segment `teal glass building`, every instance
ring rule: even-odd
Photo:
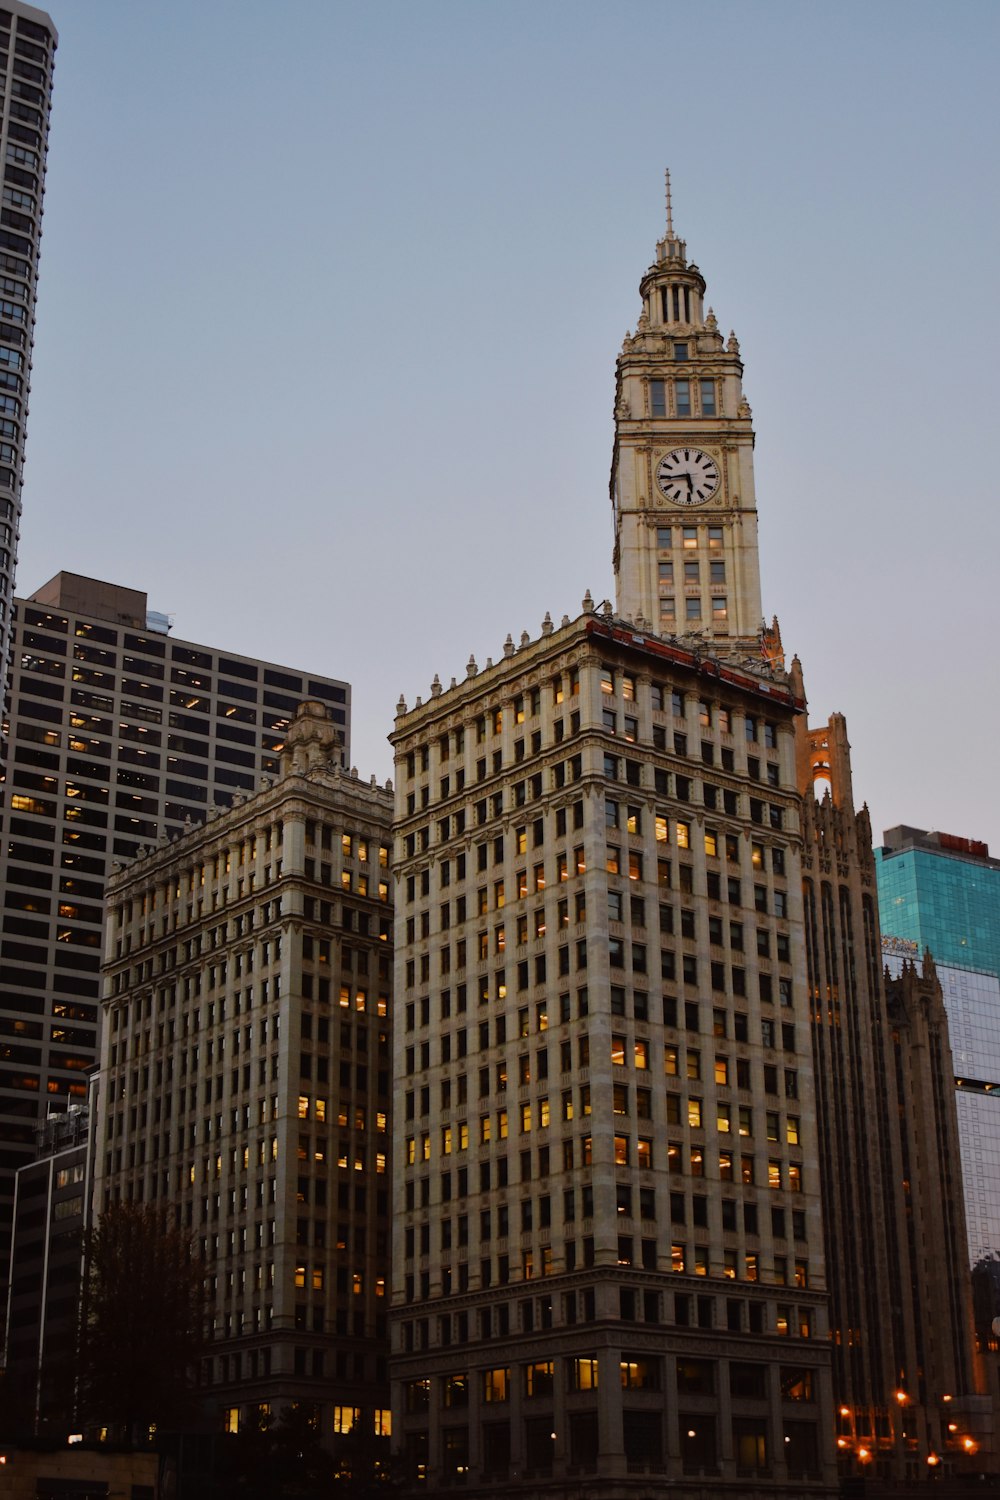
[[[986,844],[904,826],[886,831],[883,846],[875,851],[884,957],[889,971],[896,975],[906,960],[919,963],[925,948],[933,955],[946,1009],[956,1077],[959,1135],[970,1259],[972,1265],[988,1256],[1000,1256],[1000,861],[990,858]]]
[[[900,825],[884,833],[884,846],[875,850],[882,932],[916,943],[920,952],[929,947],[937,963],[1000,975],[1000,860],[990,859],[986,844]]]

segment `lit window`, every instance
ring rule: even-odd
[[[509,1368],[500,1368],[483,1371],[483,1398],[485,1402],[506,1402],[509,1398],[510,1373]]]
[[[550,1396],[553,1392],[554,1384],[554,1361],[538,1361],[525,1366],[525,1392],[528,1397]]]
[[[335,1405],[333,1409],[333,1429],[335,1433],[343,1435],[352,1432],[360,1422],[361,1413],[359,1408],[347,1406]]]

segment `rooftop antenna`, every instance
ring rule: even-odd
[[[669,168],[665,168],[666,220],[666,230],[668,239],[673,239],[672,205],[671,192],[670,172]]]

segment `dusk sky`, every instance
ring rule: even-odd
[[[898,821],[988,840],[1000,856],[1000,815],[990,779],[1000,733],[996,661],[1000,531],[997,457],[998,235],[996,66],[1000,12],[995,0],[775,3],[343,3],[327,0],[56,0],[57,54],[17,592],[27,595],[63,567],[144,590],[182,637],[350,680],[354,697],[352,759],[363,777],[393,774],[388,735],[400,692],[409,703],[522,634],[613,594],[609,476],[615,355],[639,314],[638,284],[663,230],[663,167],[672,168],[675,225],[708,281],[707,302],[740,339],[754,424],[764,606],[803,662],[813,721],[847,715],[857,802],[869,802],[875,835]]]

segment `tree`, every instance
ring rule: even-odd
[[[244,1427],[239,1434],[221,1438],[221,1457],[212,1500],[391,1500],[402,1491],[399,1469],[389,1452],[388,1439],[355,1435],[337,1437],[329,1450],[322,1443],[316,1409],[307,1403],[283,1408],[276,1423],[269,1417]]]
[[[191,1237],[175,1226],[171,1209],[135,1203],[111,1204],[87,1239],[87,1272],[82,1364],[82,1405],[85,1418],[131,1439],[154,1424],[167,1429],[181,1425],[193,1408],[192,1376],[204,1344],[205,1270]]]

